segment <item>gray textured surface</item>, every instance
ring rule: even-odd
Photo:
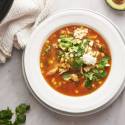
[[[0,65],[0,109],[4,108],[7,106],[9,106],[13,108],[18,104],[24,102],[30,103],[32,108],[27,117],[27,120],[26,125],[77,125],[123,125],[125,122],[125,92],[123,92],[121,96],[119,98],[115,103],[105,110],[101,112],[88,117],[74,118],[62,116],[56,114],[49,111],[39,104],[30,93],[27,88],[25,82],[23,78],[21,66],[21,58],[22,52],[18,52],[14,50],[12,58],[4,65]],[[55,11],[63,9],[74,8],[80,8],[91,9],[93,10],[101,13],[108,17],[116,23],[124,34],[125,34],[125,12],[117,11],[115,11],[111,9],[105,4],[104,0],[55,0],[55,3],[52,9],[52,12]]]

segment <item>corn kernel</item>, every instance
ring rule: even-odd
[[[99,44],[101,42],[99,40],[95,40],[97,41],[95,42]]]
[[[49,43],[51,41],[47,40],[46,43]]]
[[[55,78],[52,78],[51,82],[54,83],[55,82]]]
[[[97,82],[101,85],[102,83],[102,81]]]
[[[61,34],[65,34],[65,30],[61,30]]]
[[[57,86],[57,82],[53,82],[54,87],[56,84]]]
[[[59,81],[58,86],[61,86],[63,84],[60,82]]]
[[[81,87],[84,88],[84,84],[82,82]]]
[[[95,84],[92,84],[92,87],[95,88],[96,88]]]
[[[75,90],[75,93],[78,94],[80,92],[77,90]]]
[[[54,63],[53,60],[49,60],[49,64],[53,64]]]
[[[42,64],[41,62],[40,67],[43,68],[43,63]]]

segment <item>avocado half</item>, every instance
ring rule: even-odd
[[[107,4],[114,9],[119,10],[125,10],[125,0],[106,0]]]

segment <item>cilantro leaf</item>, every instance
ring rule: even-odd
[[[81,68],[83,65],[84,64],[82,59],[80,58],[75,58],[72,64],[73,67],[76,68]]]
[[[26,115],[24,114],[17,114],[16,117],[16,121],[15,119],[14,125],[17,125],[25,123],[26,119]]]
[[[104,52],[104,48],[102,47],[100,47],[99,50],[100,52]]]
[[[74,38],[70,37],[65,37],[61,38],[61,40],[59,42],[59,48],[63,50],[67,50],[68,48],[72,46],[72,39]]]
[[[5,110],[1,110],[0,113],[0,119],[1,119],[4,120],[2,119],[10,120],[11,119],[13,114],[11,110],[8,108]]]
[[[24,114],[25,113],[30,109],[30,105],[22,104],[20,104],[20,105],[16,107],[16,113]]]
[[[71,78],[71,74],[67,73],[64,73],[63,75],[63,79],[66,81],[70,80]]]
[[[12,125],[12,122],[9,120],[5,120],[7,119],[1,120],[0,118],[0,125]]]
[[[103,71],[100,72],[100,78],[105,78],[107,76],[107,72],[103,70]]]
[[[85,81],[85,86],[86,88],[90,88],[92,85],[92,81],[88,79]]]
[[[110,57],[109,56],[105,56],[105,58],[104,56],[100,62],[99,61],[98,68],[102,69],[105,68],[106,64],[108,64],[108,61],[110,61]]]

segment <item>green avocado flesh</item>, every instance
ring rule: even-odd
[[[112,9],[121,10],[125,10],[125,0],[106,0],[106,1],[110,7],[114,8]]]

